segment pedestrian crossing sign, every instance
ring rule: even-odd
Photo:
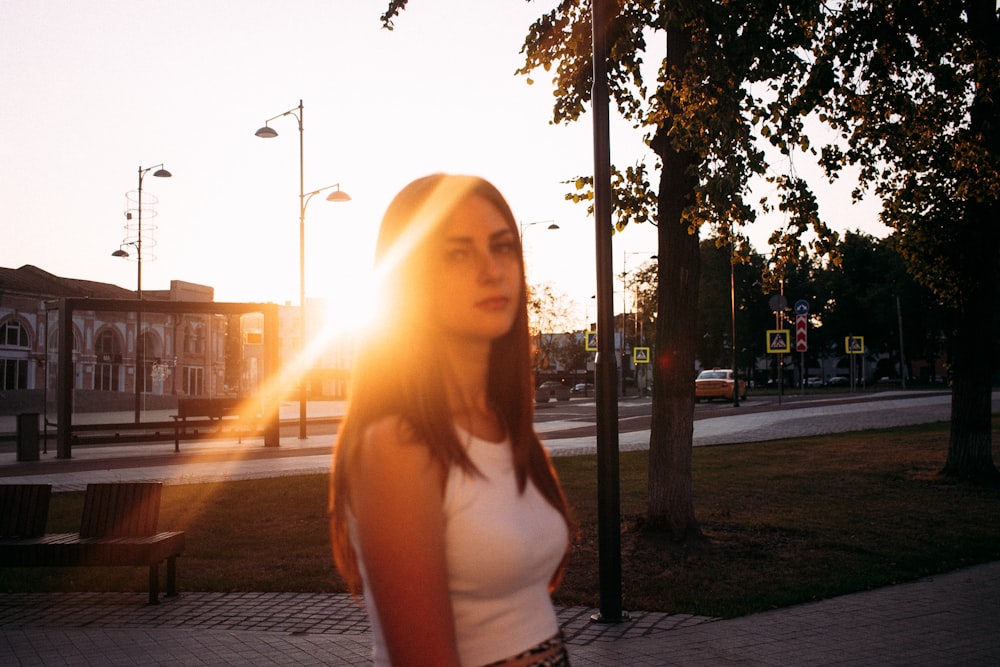
[[[863,336],[847,336],[845,339],[845,348],[846,354],[863,354],[865,348]]]
[[[635,347],[633,350],[633,364],[646,364],[650,363],[650,347]]]
[[[597,332],[592,330],[586,332],[586,342],[585,347],[586,351],[597,351],[598,347],[597,340]]]
[[[767,330],[767,353],[779,354],[788,353],[791,351],[790,337],[790,333],[788,329]]]

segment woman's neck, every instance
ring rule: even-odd
[[[490,346],[464,346],[446,345],[444,359],[446,370],[446,389],[449,408],[457,424],[471,434],[482,439],[496,442],[504,439],[506,432],[489,395],[488,385]]]

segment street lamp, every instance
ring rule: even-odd
[[[295,117],[298,123],[299,137],[299,172],[300,177],[299,198],[300,202],[299,221],[299,272],[300,294],[300,353],[306,351],[306,309],[305,286],[305,214],[308,201],[315,195],[331,188],[337,188],[336,191],[327,196],[327,201],[340,202],[350,201],[350,195],[340,190],[340,183],[306,193],[304,189],[304,107],[301,98],[298,106],[266,120],[264,126],[255,131],[255,136],[266,139],[278,137],[278,132],[269,126],[270,122],[279,118],[291,115]],[[299,438],[304,440],[307,436],[306,422],[307,418],[307,377],[304,370],[299,379],[299,400],[300,404],[299,429]]]
[[[173,176],[161,163],[153,167],[143,168],[138,166],[138,179],[135,240],[129,241],[123,241],[118,250],[112,253],[113,257],[127,258],[131,255],[125,250],[125,246],[135,247],[137,268],[137,300],[142,301],[142,222],[143,208],[142,203],[143,179],[150,170],[157,169],[153,173],[153,177],[168,178]],[[140,357],[139,353],[141,338],[142,312],[141,306],[136,312],[135,363],[135,394],[134,419],[137,424],[140,420],[141,395],[144,383],[145,350],[143,346],[142,364],[140,368]],[[131,212],[126,210],[126,219],[131,221]]]
[[[539,224],[550,223],[546,229],[551,230],[556,230],[561,228],[553,220],[544,220],[542,221],[538,221],[525,223],[523,221],[519,223],[519,227],[520,235],[523,240],[525,229]]]

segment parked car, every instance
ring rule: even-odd
[[[565,401],[570,399],[570,388],[557,381],[545,381],[536,389],[535,396],[536,402],[542,403],[547,402],[553,398],[559,401]]]
[[[718,398],[725,400],[732,399],[734,394],[734,372],[730,369],[713,369],[701,371],[695,381],[695,400]],[[741,399],[746,399],[746,381],[739,379],[739,395]]]
[[[835,376],[827,379],[827,386],[845,386],[849,385],[850,381],[848,377],[842,376]]]
[[[819,387],[823,386],[823,382],[821,378],[815,376],[811,376],[806,378],[805,382],[805,386],[810,387]]]
[[[578,383],[572,388],[571,393],[576,394],[592,395],[594,392],[594,384],[590,383]]]

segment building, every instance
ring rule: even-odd
[[[126,409],[140,396],[144,408],[173,407],[177,396],[243,395],[256,391],[261,380],[263,352],[263,316],[255,313],[155,312],[140,313],[130,310],[89,310],[77,307],[73,312],[72,385],[75,411]],[[22,411],[43,411],[51,399],[55,382],[60,300],[135,300],[135,292],[105,283],[59,277],[28,264],[17,269],[0,268],[0,413],[10,414]],[[144,302],[213,303],[213,287],[172,280],[168,291],[143,291]]]

